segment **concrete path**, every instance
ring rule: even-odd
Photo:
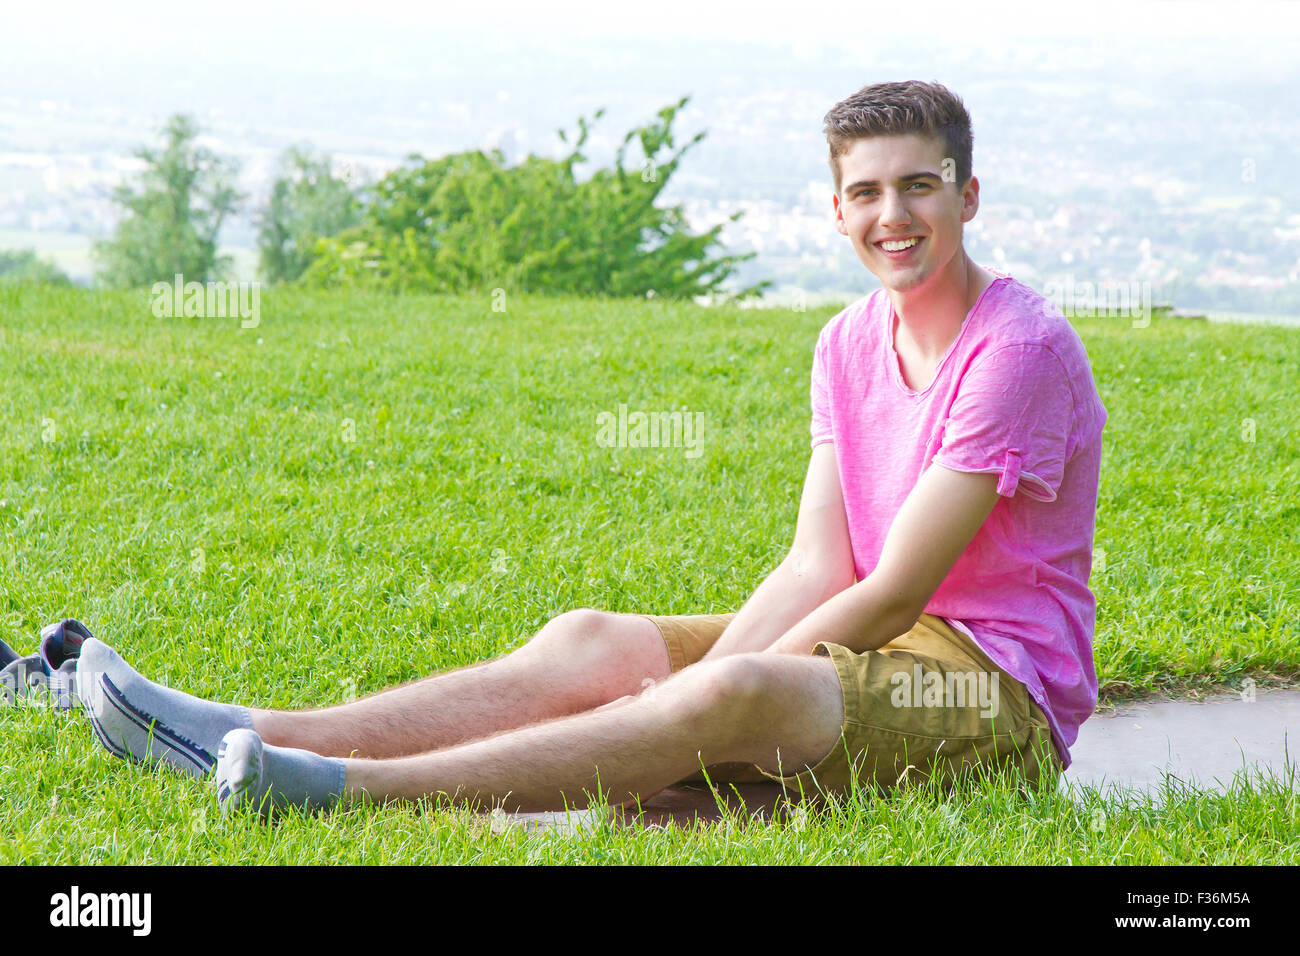
[[[1256,691],[1250,700],[1236,693],[1198,701],[1178,700],[1140,701],[1100,710],[1080,728],[1080,735],[1071,751],[1073,762],[1061,779],[1061,790],[1081,802],[1090,787],[1110,800],[1134,799],[1162,803],[1170,788],[1226,792],[1246,769],[1257,787],[1261,775],[1285,782],[1294,790],[1300,780],[1300,690]],[[721,819],[715,796],[706,789],[677,786],[661,792],[645,804],[641,825],[690,825]],[[770,820],[782,793],[776,783],[740,783],[723,797],[727,808]],[[600,820],[585,812],[573,814],[506,814],[501,824],[528,828],[565,831],[602,825]]]
[[[1109,798],[1150,798],[1153,803],[1161,804],[1167,794],[1166,779],[1175,791],[1190,788],[1224,793],[1237,781],[1247,780],[1258,786],[1261,775],[1286,782],[1295,789],[1300,773],[1300,690],[1255,691],[1251,700],[1239,694],[1218,696],[1201,701],[1148,701],[1132,703],[1095,714],[1081,727],[1079,737],[1071,751],[1073,762],[1062,778],[1061,787],[1081,799],[1080,787],[1091,787]]]

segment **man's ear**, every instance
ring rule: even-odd
[[[979,183],[977,178],[972,176],[963,189],[963,198],[962,223],[969,222],[974,218],[979,207]]]
[[[843,235],[847,235],[847,229],[844,223],[841,207],[841,200],[837,193],[832,192],[832,197],[833,205],[835,216],[835,224],[838,231]]]

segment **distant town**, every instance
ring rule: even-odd
[[[1300,146],[1300,116],[1280,99],[1250,87],[1248,76],[1223,90],[1184,88],[1176,110],[1137,84],[1116,83],[1101,69],[1049,74],[1042,63],[1023,65],[1028,80],[1014,82],[954,59],[949,84],[966,98],[976,129],[975,172],[981,181],[981,209],[966,231],[968,249],[978,262],[1035,285],[1143,283],[1157,303],[1204,313],[1233,313],[1300,322],[1300,182],[1292,174]],[[428,81],[385,90],[372,110],[363,84],[351,103],[331,103],[306,74],[299,99],[289,90],[266,101],[255,76],[232,79],[223,106],[197,98],[189,111],[204,130],[203,146],[239,162],[243,207],[221,232],[222,249],[234,257],[235,279],[256,280],[256,214],[267,198],[281,152],[292,144],[310,145],[361,181],[373,182],[415,152],[428,157],[475,148],[500,148],[513,163],[530,152],[555,156],[563,151],[555,129],[576,130],[577,117],[608,105],[609,115],[594,123],[588,156],[593,166],[609,164],[623,134],[674,99],[694,91],[678,145],[702,129],[707,136],[688,153],[661,200],[681,204],[696,231],[743,212],[723,233],[729,252],[757,252],[733,280],[739,285],[770,278],[774,299],[800,295],[815,301],[856,298],[878,285],[834,227],[821,117],[834,100],[861,85],[863,73],[817,50],[788,55],[762,88],[752,85],[744,60],[713,66],[702,48],[694,69],[649,83],[642,72],[634,85],[592,82],[575,92],[572,79],[543,90],[528,78],[541,68],[523,55],[503,58],[493,76],[447,54]],[[80,284],[93,283],[92,242],[112,234],[119,215],[110,193],[142,169],[133,151],[156,142],[168,109],[162,96],[55,88],[43,96],[35,80],[0,99],[0,249],[34,248]]]

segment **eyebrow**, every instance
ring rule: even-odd
[[[928,172],[918,172],[905,175],[898,178],[898,182],[907,183],[924,180],[931,180],[942,183],[941,177],[934,173]],[[879,180],[859,180],[845,187],[843,194],[847,195],[861,188],[876,187],[880,185]]]

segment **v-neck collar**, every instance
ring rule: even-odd
[[[888,308],[885,320],[885,358],[890,374],[897,387],[910,397],[918,397],[926,395],[933,387],[958,344],[966,334],[987,295],[999,283],[1011,277],[989,269],[996,276],[980,294],[975,303],[963,321],[958,334],[949,345],[943,356],[936,366],[934,374],[930,382],[924,389],[917,391],[908,386],[903,375],[900,358],[895,347],[895,329],[898,319],[891,300],[886,292],[885,297],[888,304]]]

